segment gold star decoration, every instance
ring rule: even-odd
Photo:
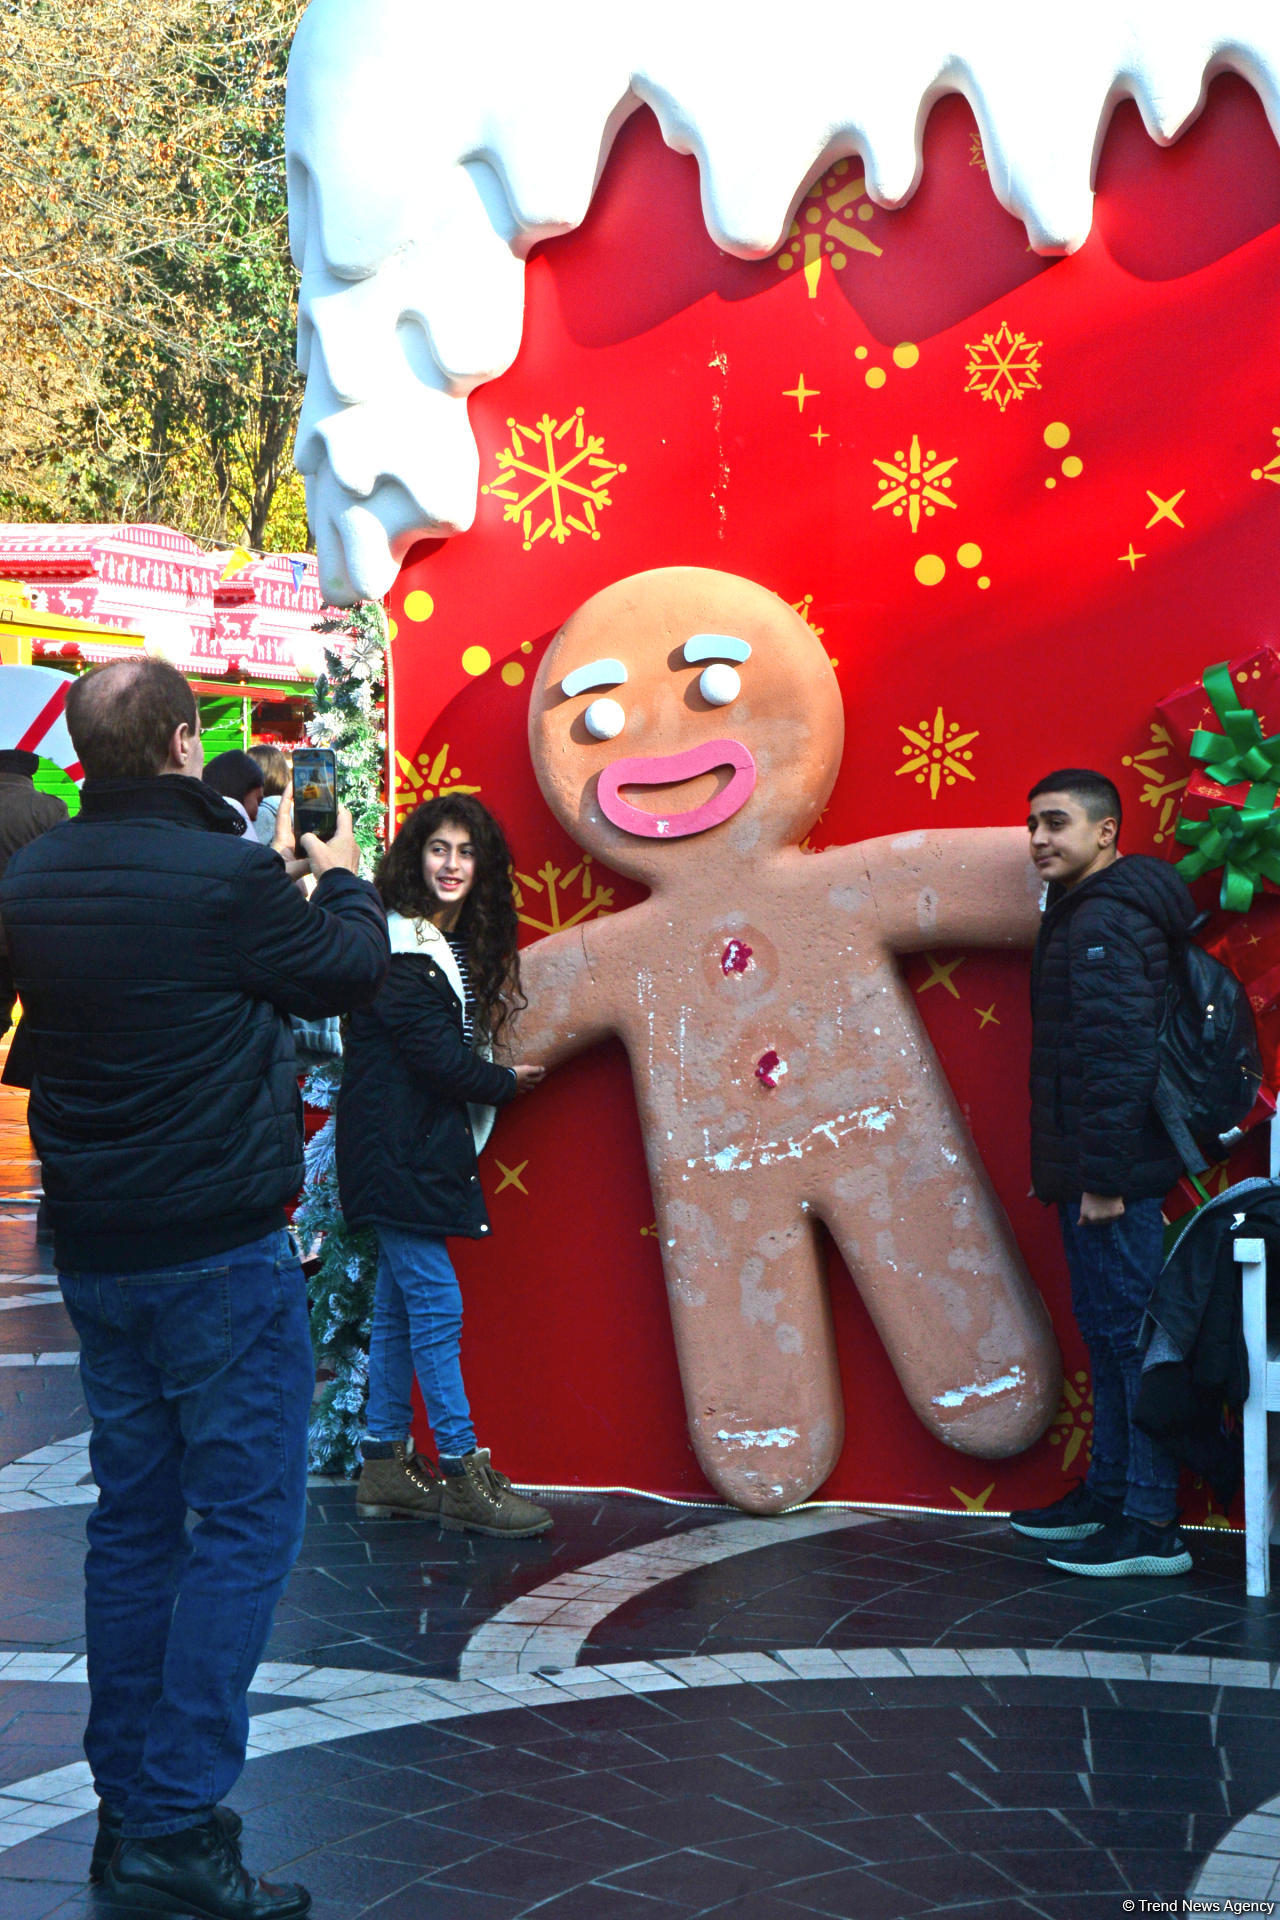
[[[567,872],[547,861],[534,875],[516,871],[514,896],[518,920],[536,932],[549,934],[565,930],[597,915],[611,912],[614,888],[599,885],[595,878],[590,856],[584,855],[579,864]],[[535,901],[531,894],[542,896]]]
[[[1172,767],[1167,763],[1173,751],[1171,736],[1159,722],[1150,722],[1150,745],[1137,753],[1123,756],[1122,765],[1132,768],[1144,781],[1139,802],[1156,810],[1159,816],[1154,835],[1155,844],[1161,844],[1171,831],[1182,793],[1188,784],[1188,776],[1180,770],[1180,757],[1174,754]]]
[[[990,1024],[1001,1024],[994,1010],[994,1003],[987,1009],[973,1008],[980,1018],[980,1031]]]
[[[1136,561],[1148,557],[1143,553],[1139,553],[1135,551],[1131,541],[1126,554],[1118,557],[1118,562],[1130,564],[1131,572],[1136,571]]]
[[[947,963],[941,963],[937,955],[925,952],[921,957],[928,962],[930,969],[929,975],[915,990],[918,996],[936,985],[940,985],[953,997],[959,999],[959,994],[952,977],[955,972],[964,962],[964,956],[958,956]]]
[[[813,438],[820,446],[826,437],[831,437],[820,425],[809,437]]]
[[[1184,523],[1175,510],[1185,495],[1185,487],[1169,499],[1163,499],[1150,489],[1146,489],[1148,497],[1157,510],[1146,524],[1148,530],[1163,519],[1167,519],[1181,529],[1185,530]]]
[[[936,801],[942,785],[954,786],[958,779],[973,781],[974,775],[969,764],[973,760],[972,743],[978,738],[978,730],[961,731],[958,723],[946,719],[943,708],[939,705],[931,722],[923,719],[915,728],[901,723],[898,728],[904,739],[903,762],[895,771],[896,775],[913,774],[918,784],[928,783],[932,800]]]
[[[956,503],[943,490],[952,486],[951,470],[957,463],[958,455],[941,461],[933,448],[922,451],[919,435],[913,435],[908,450],[896,450],[893,462],[874,458],[873,464],[883,476],[878,483],[881,497],[873,502],[872,511],[890,507],[895,517],[907,516],[913,534],[917,534],[922,516],[932,517],[939,506],[954,510]]]
[[[984,1509],[989,1498],[995,1488],[996,1483],[992,1482],[977,1495],[968,1495],[955,1486],[950,1489],[966,1510],[973,1511],[980,1511]]]
[[[797,400],[798,411],[802,413],[807,399],[814,397],[819,397],[820,390],[806,387],[802,372],[798,378],[797,386],[789,390],[783,390],[783,397],[791,397]]]
[[[509,1168],[500,1161],[495,1161],[503,1177],[495,1192],[500,1193],[509,1186],[513,1186],[522,1194],[528,1195],[528,1190],[523,1183],[522,1176],[529,1163],[527,1159],[514,1168]]]

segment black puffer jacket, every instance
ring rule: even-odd
[[[1186,886],[1167,863],[1139,855],[1125,857],[1068,891],[1052,885],[1033,961],[1031,1090],[1032,1170],[1034,1192],[1044,1201],[1071,1200],[1085,1192],[1136,1199],[1163,1196],[1178,1178],[1182,1165],[1150,1104],[1157,1071],[1157,1038],[1168,980],[1169,942],[1186,938],[1198,912]]]
[[[146,780],[87,782],[79,817],[48,832],[14,855],[0,889],[0,902],[35,1058],[29,1122],[42,1164],[59,1268],[139,1272],[224,1251],[278,1228],[302,1178],[301,1109],[287,1012],[314,1018],[347,1009],[375,994],[389,961],[385,917],[373,887],[348,872],[325,873],[309,904],[287,879],[278,856],[241,832],[235,813],[203,783],[179,775]]]
[[[345,1220],[351,1227],[386,1226],[427,1236],[481,1237],[489,1232],[467,1103],[502,1106],[515,1094],[514,1073],[483,1058],[464,1042],[461,1005],[441,964],[430,953],[394,952],[382,992],[349,1022],[336,1118],[336,1155],[341,1205]]]

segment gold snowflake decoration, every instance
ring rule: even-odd
[[[1048,1436],[1050,1444],[1062,1447],[1061,1470],[1065,1473],[1070,1472],[1090,1433],[1093,1421],[1093,1396],[1087,1370],[1079,1370],[1070,1378],[1064,1377],[1062,1400]]]
[[[905,739],[903,764],[894,771],[899,775],[912,774],[919,784],[928,783],[931,799],[936,801],[942,785],[953,786],[957,780],[973,781],[974,775],[969,765],[973,757],[970,744],[978,738],[978,730],[962,732],[957,724],[946,720],[943,709],[939,706],[931,723],[923,719],[917,727],[900,725],[899,730]]]
[[[1280,485],[1280,426],[1270,429],[1277,442],[1277,450],[1271,459],[1263,466],[1252,469],[1251,476],[1253,480],[1264,480]]]
[[[816,298],[824,258],[837,272],[847,267],[849,250],[880,258],[883,251],[854,221],[865,224],[873,220],[876,210],[866,195],[865,177],[846,160],[837,161],[807,193],[789,230],[786,243],[777,257],[778,268],[786,272],[801,262],[811,298]]]
[[[969,163],[970,167],[976,167],[985,173],[988,170],[980,134],[974,129],[970,134],[970,148]]]
[[[516,872],[515,900],[519,922],[541,934],[557,933],[612,909],[614,889],[596,884],[590,856],[584,856],[581,862],[567,873],[548,862],[539,869],[536,876]],[[527,901],[528,892],[542,897],[536,902]],[[546,917],[536,917],[533,906]]]
[[[627,468],[605,456],[603,437],[585,432],[583,407],[561,421],[544,414],[535,427],[524,426],[509,417],[510,444],[498,456],[498,476],[480,490],[506,502],[503,519],[520,525],[526,552],[547,533],[561,546],[575,531],[599,540],[596,515],[612,503],[608,485]]]
[[[1123,755],[1122,765],[1132,768],[1142,776],[1144,783],[1140,795],[1140,803],[1157,810],[1158,822],[1154,835],[1155,844],[1159,845],[1169,836],[1180,801],[1180,796],[1188,783],[1188,774],[1178,778],[1165,778],[1171,771],[1168,765],[1161,765],[1172,751],[1172,740],[1166,729],[1157,721],[1150,724],[1151,744],[1136,755]]]
[[[933,449],[922,452],[919,436],[913,435],[908,452],[896,451],[892,462],[874,458],[873,463],[883,476],[878,483],[882,496],[873,503],[873,512],[890,506],[896,518],[907,514],[913,534],[918,532],[922,516],[933,517],[938,507],[955,508],[955,503],[944,490],[951,487],[951,471],[957,463],[958,456],[941,461]]]
[[[396,822],[398,827],[413,809],[441,795],[456,793],[474,795],[481,791],[480,786],[461,783],[460,768],[449,766],[450,746],[446,743],[433,753],[424,749],[413,760],[397,749],[395,754]]]
[[[1041,341],[1031,342],[1021,331],[1013,332],[1005,321],[994,331],[985,333],[980,342],[965,345],[970,358],[966,371],[969,377],[965,392],[979,392],[984,400],[994,399],[1002,413],[1011,399],[1021,399],[1023,391],[1040,390],[1039,374],[1042,364],[1037,357],[1043,345]]]

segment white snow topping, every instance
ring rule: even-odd
[[[940,1395],[933,1396],[933,1404],[945,1408],[962,1407],[969,1399],[990,1397],[1011,1390],[1023,1384],[1025,1377],[1024,1369],[1016,1365],[1009,1373],[989,1381],[947,1391]]]
[[[1078,0],[1074,7],[1013,11],[1006,0],[919,0],[910,8],[858,4],[841,12],[838,56],[806,57],[793,12],[771,0],[556,0],[549,7],[497,0],[472,15],[430,0],[312,0],[292,48],[286,118],[292,247],[301,272],[298,357],[308,381],[295,458],[305,476],[325,596],[340,603],[385,592],[412,542],[468,528],[474,515],[479,463],[465,397],[513,363],[523,330],[523,261],[534,242],[580,225],[618,128],[642,103],[653,108],[668,146],[699,161],[705,221],[715,243],[741,258],[765,258],[779,247],[803,192],[835,158],[859,153],[874,204],[899,207],[919,184],[922,129],[933,102],[950,91],[965,94],[978,121],[992,189],[1044,254],[1074,251],[1090,231],[1094,163],[1116,101],[1131,94],[1154,140],[1170,144],[1199,113],[1210,77],[1229,68],[1250,81],[1280,130],[1280,9],[1273,0]]]
[[[799,1437],[798,1429],[790,1426],[784,1426],[766,1430],[748,1430],[733,1432],[722,1429],[717,1431],[715,1437],[727,1445],[749,1448],[785,1448],[794,1445]]]

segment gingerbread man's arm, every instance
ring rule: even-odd
[[[608,940],[608,926],[597,921],[541,939],[521,952],[521,982],[528,1005],[519,1015],[511,1046],[512,1058],[550,1067],[612,1035],[618,1026],[611,992],[597,978],[597,961]]]
[[[1040,922],[1039,900],[1043,885],[1030,862],[1025,828],[931,829],[881,837],[818,857],[848,861],[851,882],[860,871],[888,946],[896,952],[920,951],[941,946],[1026,948],[1034,945]]]

